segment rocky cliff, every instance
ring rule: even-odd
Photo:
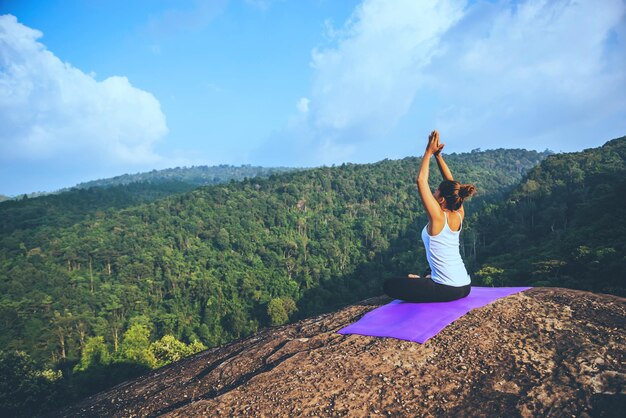
[[[371,299],[335,312],[282,327],[269,329],[248,338],[204,352],[117,386],[58,413],[53,416],[153,417],[234,416],[535,416],[620,416],[626,409],[626,298],[558,288],[537,288],[505,298],[467,314],[423,345],[395,339],[336,334],[337,330],[356,320],[368,311],[390,300],[384,297]]]

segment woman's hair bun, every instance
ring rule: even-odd
[[[476,193],[476,188],[474,185],[470,184],[462,184],[464,185],[460,185],[459,191],[458,193],[460,198],[465,199],[469,197],[470,197]]]

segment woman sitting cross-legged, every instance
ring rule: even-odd
[[[461,184],[453,179],[452,175],[441,154],[444,144],[440,144],[438,131],[433,131],[429,137],[428,145],[424,154],[417,180],[420,197],[425,208],[429,222],[423,229],[421,236],[425,246],[430,272],[424,278],[410,273],[407,277],[389,279],[384,284],[384,291],[390,297],[411,302],[442,302],[456,300],[467,296],[471,290],[470,279],[459,251],[459,239],[464,215],[463,202],[477,191],[472,184]],[[437,164],[444,179],[433,194],[429,188],[428,179],[430,158],[433,154],[436,158]]]

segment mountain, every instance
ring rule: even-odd
[[[353,164],[320,168],[212,186],[121,209],[92,210],[103,199],[95,198],[96,205],[84,204],[87,210],[44,212],[41,218],[27,217],[15,225],[2,216],[0,252],[0,348],[25,350],[37,361],[64,364],[68,375],[78,361],[89,337],[102,337],[111,352],[119,353],[123,337],[135,318],[141,318],[155,340],[169,334],[189,344],[196,339],[211,347],[254,333],[261,327],[330,310],[378,293],[383,278],[425,268],[425,259],[418,234],[426,219],[413,182],[419,166],[415,158],[359,165]],[[468,214],[501,199],[545,154],[522,150],[497,150],[447,156],[447,160],[458,179],[475,182],[482,194],[467,204]],[[100,188],[73,193],[77,203],[60,199],[59,208],[79,206],[83,196],[99,196]],[[433,184],[438,177],[433,166]]]
[[[37,192],[12,198],[0,195],[0,211],[0,235],[19,230],[27,230],[46,225],[68,227],[99,211],[124,208],[154,201],[165,197],[190,191],[200,186],[226,183],[230,181],[239,181],[248,178],[264,178],[277,174],[299,170],[295,168],[277,167],[261,167],[246,165],[239,166],[221,165],[217,166],[200,166],[155,170],[146,173],[128,174],[107,179],[96,180],[79,184],[75,187],[62,189],[52,193]]]
[[[0,203],[0,235],[6,236],[16,232],[23,234],[35,234],[39,228],[67,228],[88,218],[112,210],[117,210],[150,202],[169,196],[191,191],[199,186],[178,181],[166,181],[157,183],[133,183],[125,185],[102,187],[94,187],[87,189],[74,189],[52,194],[8,200]]]
[[[226,183],[232,180],[243,180],[244,178],[263,177],[268,177],[272,175],[299,170],[298,168],[282,167],[266,167],[246,165],[234,166],[222,164],[217,166],[204,166],[180,167],[133,174],[126,174],[110,178],[91,181],[78,184],[76,188],[84,189],[94,187],[107,187],[121,185],[126,185],[137,182],[144,183],[179,182],[196,185],[208,185]]]
[[[622,360],[626,354],[625,337],[626,298],[558,288],[537,288],[513,295],[466,314],[423,345],[395,339],[336,334],[337,330],[356,320],[366,312],[389,300],[385,298],[374,298],[332,313],[304,320],[290,325],[268,329],[245,339],[198,354],[91,397],[74,406],[50,415],[54,417],[81,417],[164,416],[173,417],[219,416],[554,416],[618,417],[626,409],[626,369]]]
[[[110,386],[206,346],[215,348],[272,326],[327,312],[381,292],[380,284],[387,277],[423,270],[426,261],[418,234],[426,221],[414,183],[420,160],[414,158],[368,164],[344,164],[204,187],[118,208],[99,210],[56,211],[55,217],[30,224],[27,216],[18,227],[0,233],[0,351],[22,350],[28,353],[0,358],[0,368],[17,363],[32,371],[34,387],[57,387],[36,399],[52,399],[50,393],[64,394],[53,399],[67,403]],[[554,285],[611,290],[610,280],[620,283],[619,277],[586,276],[582,279],[599,283],[594,287],[582,280],[553,281],[555,260],[568,263],[568,258],[559,259],[547,251],[560,248],[585,230],[590,212],[579,212],[591,198],[612,196],[597,191],[611,190],[619,184],[624,137],[580,153],[552,155],[521,150],[498,150],[447,155],[447,161],[458,180],[476,183],[480,193],[467,203],[461,249],[476,284]],[[614,254],[618,267],[623,259],[617,236],[603,220],[582,254]],[[559,204],[570,197],[572,216],[561,235],[551,235],[560,225],[552,226],[555,205]],[[526,256],[532,263],[528,275],[520,274]],[[527,195],[536,188],[546,191],[539,200]],[[433,164],[431,177],[433,187],[441,179]],[[29,366],[29,354],[41,372]],[[39,405],[62,405],[42,400]],[[577,189],[584,190],[583,199],[578,199]],[[599,265],[590,260],[591,270]]]
[[[539,286],[558,286],[583,289],[626,296],[626,225],[623,221],[626,217],[626,136],[608,142],[601,147],[578,152],[551,155],[531,170],[509,196],[501,202],[486,207],[469,222],[472,232],[464,236],[474,241],[474,257],[467,257],[474,263],[477,278],[485,279],[494,284],[524,283]]]
[[[265,167],[248,165],[235,166],[222,164],[215,166],[204,166],[178,167],[131,174],[125,174],[109,178],[88,181],[80,183],[72,187],[63,188],[53,192],[33,192],[12,197],[0,195],[0,202],[4,200],[16,200],[60,194],[77,189],[89,189],[95,187],[106,187],[130,185],[134,183],[140,183],[147,187],[162,183],[180,183],[198,186],[226,183],[233,180],[237,181],[254,177],[266,177],[276,174],[300,170],[302,168],[286,167]]]

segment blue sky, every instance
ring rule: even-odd
[[[346,0],[80,1],[5,0],[0,2],[0,194],[13,195],[36,191],[50,191],[92,179],[169,167],[208,164],[311,166],[349,162],[370,162],[421,154],[429,131],[439,128],[448,153],[502,147],[575,152],[626,134],[626,0],[580,1]]]

